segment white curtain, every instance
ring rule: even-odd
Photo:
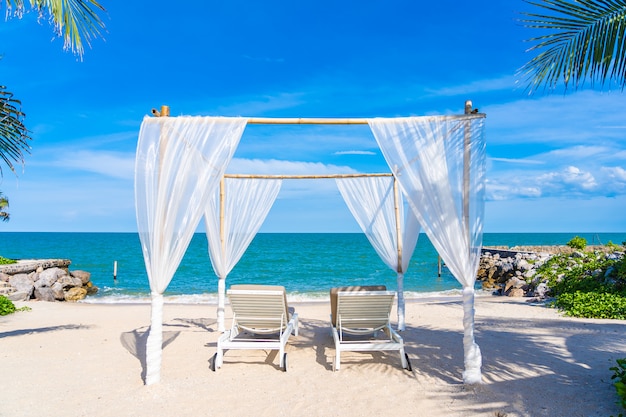
[[[152,305],[150,329],[146,347],[146,385],[158,382],[160,377],[162,346],[162,320],[163,294],[170,282],[198,225],[209,198],[215,189],[235,151],[246,125],[246,118],[195,117],[145,117],[142,123],[137,144],[135,172],[135,199],[138,230],[151,291]]]
[[[484,207],[485,167],[484,115],[467,115],[463,116],[414,117],[391,119],[372,119],[368,122],[387,162],[402,188],[409,204],[429,238],[454,276],[463,286],[464,330],[464,359],[465,369],[463,377],[465,383],[478,383],[482,382],[481,369],[482,362],[480,350],[474,339],[474,284],[481,251]]]
[[[225,178],[220,189],[213,193],[211,198],[205,209],[205,216],[206,232],[209,245],[209,254],[213,268],[218,278],[218,298],[217,321],[219,331],[224,331],[225,285],[226,277],[242,256],[258,231],[270,210],[279,192],[282,180],[278,179],[230,178]]]
[[[403,290],[404,274],[414,250],[419,236],[420,226],[411,210],[404,219],[402,195],[395,192],[393,177],[357,177],[355,178],[336,178],[338,188],[351,212],[377,253],[387,266],[397,273],[398,295],[398,330],[405,330],[405,306]],[[396,206],[398,210],[400,225],[396,219]],[[397,248],[400,241],[401,248]]]

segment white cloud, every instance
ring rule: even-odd
[[[552,195],[564,193],[581,192],[593,192],[598,186],[594,176],[589,172],[585,172],[574,166],[570,166],[559,172],[553,172],[544,174],[536,178],[542,187],[542,195]]]
[[[609,177],[609,178],[617,180],[617,181],[626,182],[626,171],[624,168],[618,167],[604,167],[602,171],[606,172]]]
[[[533,198],[542,196],[540,187],[534,186],[526,186],[517,182],[509,183],[493,183],[488,181],[486,185],[486,199],[489,201],[500,201],[521,198]]]
[[[270,159],[255,159],[233,158],[227,169],[227,173],[234,174],[298,175],[322,175],[352,173],[358,172],[349,166],[340,166],[318,162],[311,162],[293,161]]]
[[[339,151],[334,153],[334,155],[376,155],[376,153],[371,151],[366,151],[353,150],[349,151]]]
[[[522,158],[505,158],[492,157],[488,158],[488,160],[496,162],[502,162],[511,164],[532,165],[539,165],[544,164],[544,162],[537,160],[528,159]]]
[[[103,151],[80,150],[74,152],[66,150],[60,157],[50,162],[50,166],[61,167],[67,170],[77,170],[99,174],[114,178],[127,179],[132,180],[134,176],[135,155],[127,153]]]

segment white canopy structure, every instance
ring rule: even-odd
[[[385,264],[397,273],[398,313],[398,330],[405,331],[405,304],[403,288],[404,276],[419,237],[420,227],[411,209],[404,220],[402,198],[397,189],[397,183],[394,177],[356,177],[351,178],[336,179],[337,185],[352,214],[376,251]]]
[[[218,277],[218,302],[217,317],[218,331],[225,331],[224,321],[226,277],[242,256],[261,226],[280,190],[281,180],[275,179],[241,178],[241,179],[224,178],[220,184],[218,192],[214,192],[211,201],[206,207],[205,221],[207,238],[209,243],[209,255],[215,272]]]
[[[218,278],[218,293],[225,289],[225,278],[241,256],[258,230],[278,193],[280,181],[271,183],[261,192],[258,183],[230,181],[232,177],[253,179],[248,175],[227,175],[226,182],[219,185],[247,124],[369,124],[393,174],[374,174],[375,179],[337,180],[342,195],[370,241],[383,260],[398,273],[398,325],[404,327],[404,299],[401,295],[403,274],[416,244],[420,224],[456,279],[463,285],[465,371],[463,377],[465,383],[481,383],[481,352],[474,339],[474,284],[482,242],[485,170],[484,115],[473,113],[469,101],[464,115],[424,117],[362,119],[288,119],[201,117],[145,117],[140,130],[136,156],[135,189],[137,223],[152,295],[151,325],[146,350],[146,386],[160,381],[163,294],[172,278],[204,213],[211,261]],[[411,213],[402,216],[396,181],[406,198]],[[218,327],[223,328],[223,298],[218,303]],[[369,198],[353,198],[355,190],[368,190]],[[163,107],[160,116],[169,116],[169,108]],[[275,180],[281,176],[263,176]],[[356,174],[351,177],[369,177]]]

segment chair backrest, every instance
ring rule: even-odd
[[[372,333],[390,325],[390,314],[395,296],[395,292],[389,291],[370,291],[348,292],[339,291],[337,295],[337,327],[339,327],[341,332],[360,334]]]
[[[336,327],[337,321],[337,294],[340,292],[348,292],[371,291],[386,291],[386,285],[371,285],[369,286],[348,286],[331,288],[330,291],[331,317],[332,325]]]
[[[251,285],[233,285],[227,292],[236,322],[236,326],[254,333],[265,334],[278,332],[282,330],[286,327],[290,317],[285,288],[281,286]]]

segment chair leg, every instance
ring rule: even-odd
[[[340,351],[338,347],[336,347],[336,352],[334,364],[333,369],[335,371],[339,371],[340,369]]]
[[[221,368],[223,363],[223,349],[222,349],[218,347],[217,353],[215,354],[214,361],[214,365],[215,369]]]
[[[407,356],[403,347],[400,349],[400,353],[402,366],[403,369],[409,369],[410,365],[408,363]]]

